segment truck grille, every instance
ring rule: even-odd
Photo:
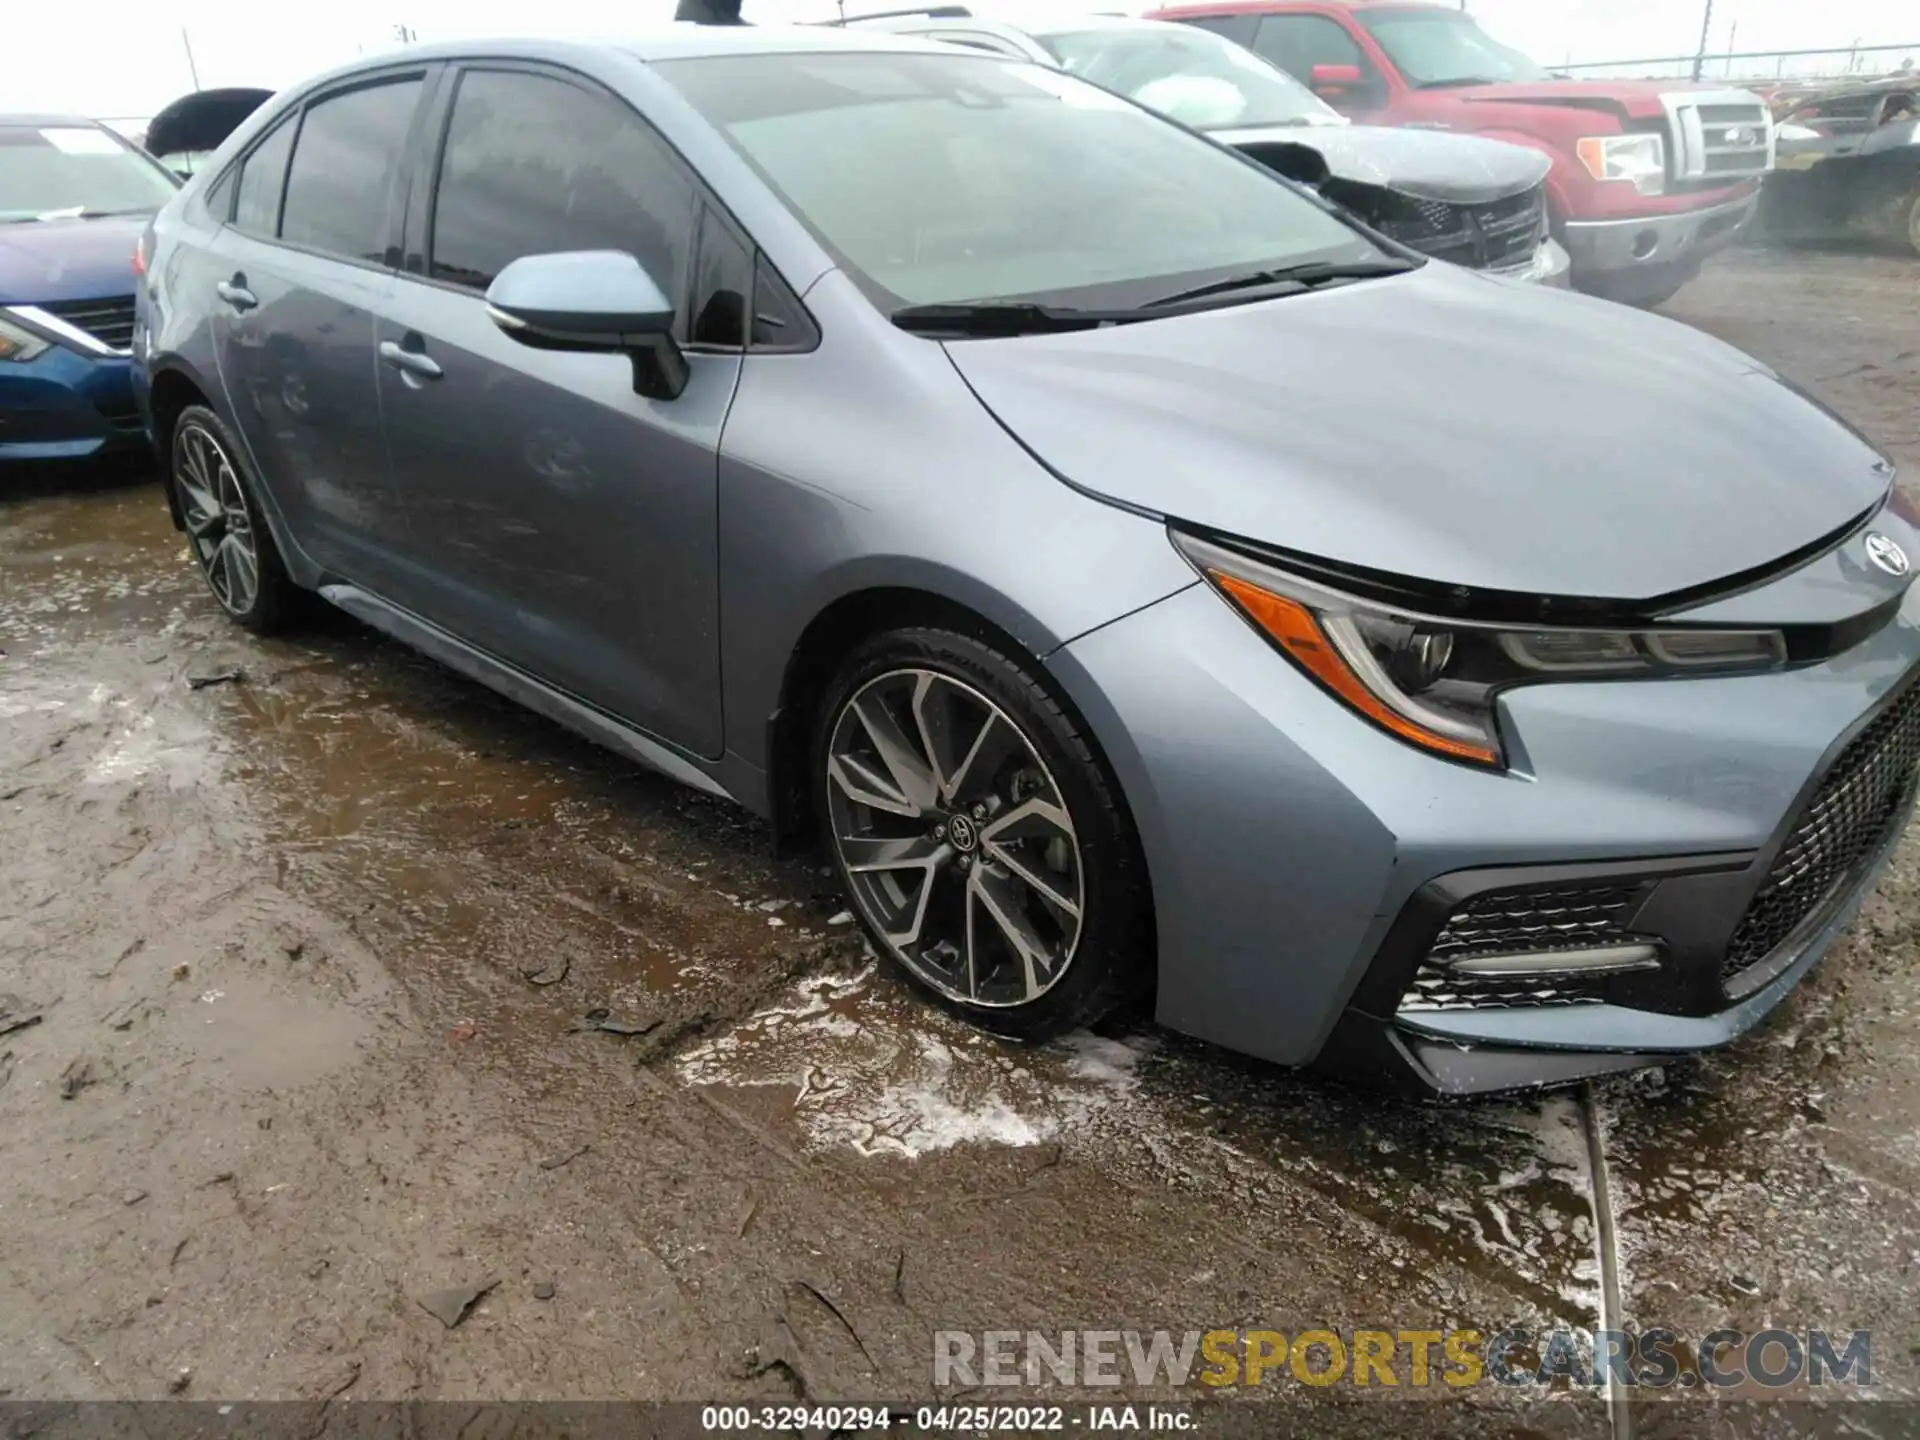
[[[1644,886],[1631,884],[1491,891],[1480,894],[1453,911],[1435,939],[1400,1004],[1401,1011],[1581,1004],[1600,1001],[1594,980],[1458,974],[1451,969],[1452,963],[1471,956],[1575,949],[1632,943],[1641,939],[1627,925],[1646,892]]]
[[[1913,808],[1916,766],[1920,764],[1920,684],[1912,684],[1842,752],[1806,807],[1731,938],[1721,972],[1724,985],[1775,954],[1808,924],[1844,900],[1878,851]]]
[[[1383,233],[1425,254],[1473,269],[1518,270],[1530,265],[1545,232],[1544,188],[1537,188],[1493,202],[1465,205],[1393,195],[1376,223]]]
[[[123,297],[43,303],[40,308],[81,330],[118,352],[130,352],[135,319],[135,298],[130,294]]]
[[[1682,186],[1721,185],[1764,175],[1773,167],[1774,145],[1772,121],[1764,102],[1744,90],[1695,93],[1681,92],[1662,96],[1670,120],[1670,166],[1673,179]]]

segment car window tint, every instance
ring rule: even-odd
[[[747,337],[747,317],[754,281],[753,254],[711,209],[704,209],[700,228],[689,339],[694,343],[732,349],[744,348]]]
[[[351,258],[378,261],[385,257],[389,238],[388,202],[392,179],[401,157],[422,81],[414,77],[363,87],[323,99],[305,110],[288,176],[280,235],[287,241]]]
[[[1360,68],[1364,78],[1373,74],[1373,68],[1357,42],[1338,22],[1320,16],[1304,15],[1269,15],[1262,18],[1252,47],[1257,53],[1303,81],[1310,80],[1314,65],[1352,65]]]
[[[521,72],[474,70],[461,76],[449,124],[434,201],[429,262],[433,278],[483,290],[507,263],[524,255],[598,249],[620,250],[635,255],[667,296],[684,298],[696,205],[695,189],[666,144],[622,106],[603,96],[556,78]]]
[[[1229,15],[1217,16],[1183,17],[1180,23],[1216,33],[1239,44],[1250,46],[1254,37],[1259,17],[1249,12]]]
[[[247,156],[240,169],[237,196],[233,219],[235,227],[253,236],[272,237],[277,235],[281,197],[296,126],[291,119],[283,122]]]

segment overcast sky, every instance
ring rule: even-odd
[[[320,69],[396,44],[395,27],[405,24],[423,40],[530,33],[603,35],[671,18],[672,0],[349,0],[281,7],[250,0],[175,0],[172,4],[109,0],[64,5],[7,0],[0,108],[72,111],[104,117],[142,117],[193,87],[180,27],[186,26],[202,86],[244,85],[284,86]],[[1689,54],[1697,47],[1704,0],[1468,0],[1468,8],[1496,35],[1548,64]],[[1911,0],[1714,0],[1712,47],[1724,50],[1732,37],[1741,51],[1920,42],[1920,7]],[[1088,0],[1073,6],[1054,0],[977,0],[975,12],[1009,17],[1066,10],[1147,8],[1127,0]],[[746,17],[759,23],[831,17],[835,0],[746,0]],[[848,0],[848,10],[891,8],[907,0]]]

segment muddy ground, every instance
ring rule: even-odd
[[[1135,1023],[1027,1053],[940,1019],[866,957],[820,869],[771,862],[758,824],[600,752],[338,616],[285,641],[257,642],[223,622],[188,563],[150,477],[11,477],[0,497],[0,1007],[41,1022],[0,1037],[0,1394],[19,1398],[931,1398],[935,1329],[1631,1326],[1872,1329],[1880,1393],[1920,1395],[1920,852],[1911,840],[1850,938],[1769,1024],[1722,1055],[1584,1094],[1448,1108],[1391,1102],[1225,1056]],[[1920,272],[1895,258],[1744,251],[1724,259],[1668,310],[1751,350],[1830,400],[1920,478]],[[1495,1398],[1536,1430],[1599,1435],[1633,1417],[1508,1393]],[[455,1330],[417,1298],[492,1283]],[[1639,1428],[1705,1434],[1646,1411]]]

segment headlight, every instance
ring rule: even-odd
[[[1641,195],[1656,196],[1665,193],[1666,167],[1663,137],[1657,134],[1630,134],[1581,138],[1577,143],[1577,154],[1593,178],[1602,181],[1629,181]]]
[[[50,348],[51,343],[39,335],[0,315],[0,362],[25,362],[33,360]]]
[[[1175,546],[1228,601],[1291,661],[1352,710],[1406,742],[1458,761],[1498,768],[1504,763],[1494,704],[1500,691],[1520,683],[1766,670],[1786,663],[1786,639],[1779,631],[1667,628],[1652,630],[1523,629],[1432,617],[1347,595],[1210,541],[1173,530]]]

